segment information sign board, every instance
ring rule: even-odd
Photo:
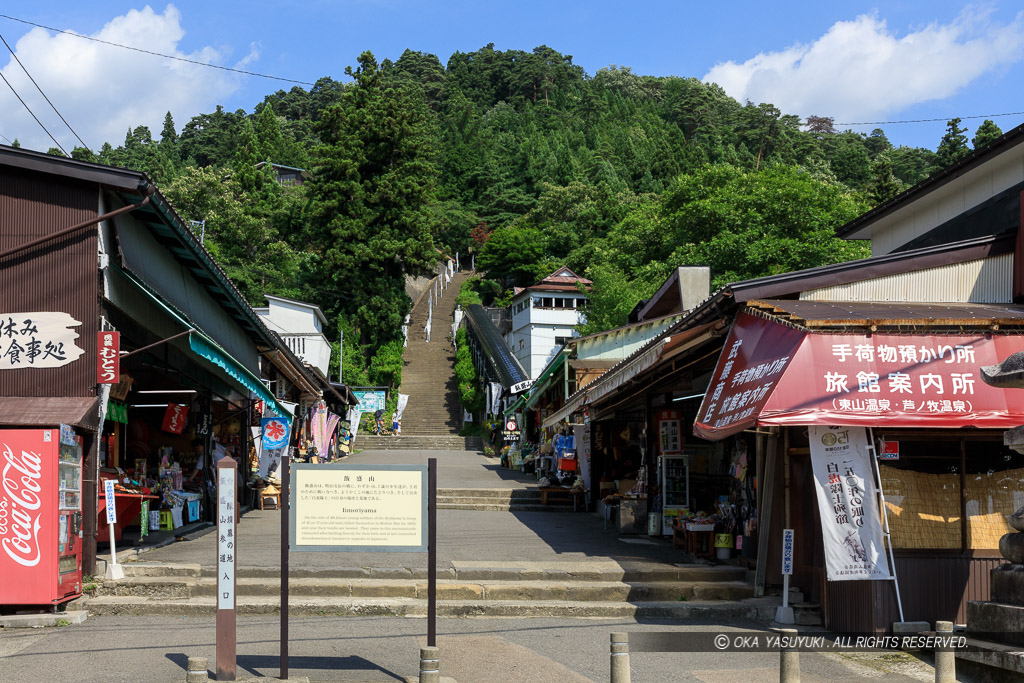
[[[308,464],[291,464],[291,522],[290,549],[294,551],[362,551],[423,552],[427,551],[427,467],[416,465],[382,465]]]

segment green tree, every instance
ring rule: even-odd
[[[985,119],[977,129],[972,140],[973,149],[978,149],[998,138],[1003,134],[1002,130],[991,120]]]
[[[298,281],[300,258],[275,229],[272,220],[255,207],[251,197],[233,177],[226,180],[218,169],[189,167],[163,190],[183,219],[194,221],[205,221],[205,245],[252,306],[264,305],[264,293],[296,298],[299,294]]]
[[[947,122],[946,132],[942,138],[937,149],[939,167],[946,168],[968,154],[969,150],[967,143],[966,128],[960,128],[961,118],[953,118]]]
[[[361,54],[357,68],[345,70],[355,81],[344,91],[341,103],[327,108],[316,128],[323,143],[316,151],[312,180],[306,184],[310,202],[307,248],[317,254],[311,287],[320,306],[333,315],[343,312],[352,317],[361,332],[361,341],[374,350],[397,338],[410,301],[404,290],[404,274],[426,269],[437,259],[433,244],[432,206],[436,200],[435,133],[423,93],[398,79],[386,80],[371,52]]]
[[[894,197],[904,189],[903,184],[895,177],[891,158],[888,153],[881,153],[871,162],[871,183],[869,187],[869,196],[874,204],[880,204]]]
[[[495,230],[481,249],[476,261],[477,269],[485,273],[490,278],[497,280],[505,285],[528,286],[555,269],[559,264],[547,256],[546,241],[541,230],[531,227],[513,225]]]
[[[680,179],[662,198],[661,222],[673,251],[663,260],[672,265],[707,265],[711,267],[713,285],[717,287],[730,282],[793,271],[868,256],[866,245],[835,238],[834,230],[860,213],[864,207],[839,187],[820,182],[798,168],[779,166],[753,173],[726,166],[712,166]]]

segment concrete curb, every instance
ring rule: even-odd
[[[29,615],[12,615],[0,616],[0,628],[8,629],[19,628],[34,628],[57,627],[61,621],[69,622],[62,625],[75,625],[83,623],[88,618],[88,610],[74,610],[65,612]]]

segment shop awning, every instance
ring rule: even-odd
[[[4,427],[55,427],[62,423],[71,425],[91,431],[98,431],[99,412],[98,397],[12,397],[0,397],[0,424]]]
[[[189,347],[196,355],[217,368],[220,374],[253,394],[263,401],[279,416],[290,416],[294,413],[278,401],[261,380],[183,316],[129,273],[118,270],[120,274],[155,305],[186,329],[191,329],[189,336]]]
[[[295,412],[283,402],[276,400],[261,380],[234,359],[225,351],[209,338],[197,331],[193,331],[189,336],[189,346],[198,355],[219,368],[233,380],[247,389],[270,406],[278,416],[291,416]]]
[[[740,312],[728,337],[694,425],[695,435],[714,441],[758,425],[814,425],[949,428],[969,427],[1007,429],[1024,423],[1024,392],[990,387],[981,380],[981,366],[994,365],[1024,347],[1024,337],[1018,332],[1002,333],[985,326],[987,319],[966,317],[977,312],[966,306],[946,306],[932,318],[907,318],[907,304],[878,305],[855,320],[846,320],[833,308],[829,325],[795,326],[772,315]],[[849,333],[849,327],[867,324],[894,330],[890,333]],[[1003,321],[1024,320],[1024,309],[1006,312]],[[896,321],[914,331],[906,334],[898,332]],[[785,302],[788,310],[810,302]],[[933,334],[927,331],[929,323],[937,328]]]
[[[561,371],[569,352],[563,348],[559,350],[557,354],[545,368],[535,382],[526,400],[526,408],[530,408],[538,402],[542,394],[556,381],[555,373]]]
[[[596,403],[639,375],[650,369],[663,359],[676,356],[706,341],[719,332],[724,325],[713,322],[668,334],[656,339],[643,348],[614,366],[593,382],[581,388],[569,398],[563,408],[548,416],[544,421],[543,426],[548,427],[566,418],[587,404]]]

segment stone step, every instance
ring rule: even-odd
[[[445,498],[481,498],[507,500],[515,499],[520,500],[540,500],[542,492],[537,488],[437,488],[438,499]]]
[[[519,503],[504,504],[496,503],[481,503],[477,504],[467,503],[451,503],[439,501],[436,507],[440,510],[460,510],[488,512],[574,512],[572,505],[556,504],[543,505],[539,504]]]
[[[510,600],[595,602],[627,601],[638,602],[722,600],[738,600],[753,597],[753,587],[744,582],[662,582],[640,583],[578,581],[504,581],[468,582],[442,580],[437,583],[438,600],[462,600],[505,601]],[[427,599],[427,584],[424,579],[395,580],[356,579],[290,578],[289,595],[296,597],[410,598]],[[130,596],[181,599],[216,595],[217,585],[215,577],[127,577],[120,581],[102,581],[94,596]],[[236,591],[240,598],[280,595],[280,580],[275,578],[238,578]]]
[[[618,601],[539,601],[507,600],[501,601],[469,600],[437,600],[437,616],[450,618],[473,617],[635,618],[699,619],[717,623],[735,619],[748,619],[766,623],[772,621],[779,600],[770,598],[751,598],[737,601],[658,601],[634,603]],[[289,614],[299,616],[389,616],[426,617],[427,600],[417,598],[363,598],[322,596],[289,596]],[[214,615],[216,611],[216,596],[169,599],[140,596],[101,596],[79,599],[68,604],[74,609],[87,609],[93,615]],[[267,615],[279,613],[280,599],[276,596],[237,597],[237,613],[245,615]]]
[[[445,450],[465,450],[472,451],[481,450],[483,446],[483,440],[479,437],[462,437],[455,435],[421,435],[379,436],[367,434],[361,434],[356,436],[356,448],[368,450],[388,449],[409,450],[421,449],[426,450],[434,449]]]
[[[665,582],[698,583],[743,581],[746,573],[742,567],[722,565],[647,563],[625,568],[613,562],[521,563],[510,562],[494,565],[475,562],[471,566],[458,562],[451,567],[438,566],[438,580],[467,582],[519,581],[658,583]],[[305,568],[290,567],[289,575],[293,580],[304,579],[327,582],[337,580],[370,579],[385,581],[403,581],[426,580],[428,573],[426,567],[353,567]],[[201,577],[215,578],[214,567],[203,568],[198,564],[129,561],[122,564],[126,578],[173,579],[179,580]],[[237,567],[236,574],[239,578],[280,580],[280,567],[242,567]]]

